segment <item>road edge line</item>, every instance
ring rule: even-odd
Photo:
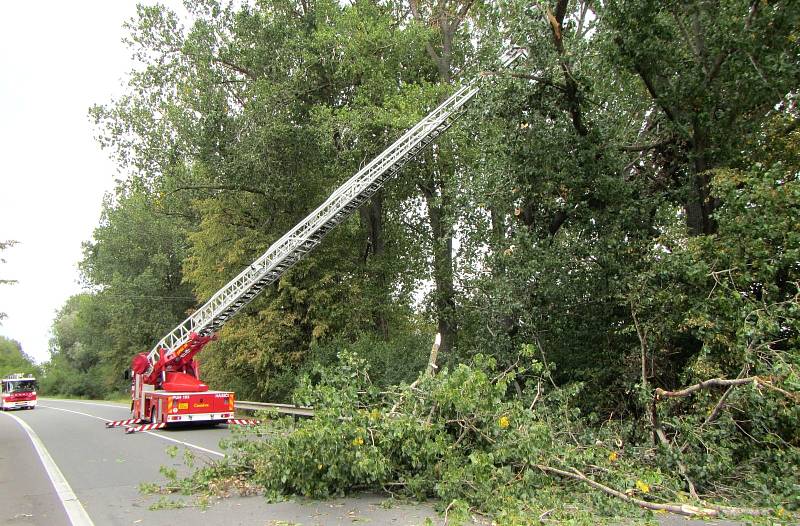
[[[94,524],[80,501],[75,494],[61,471],[49,453],[44,444],[33,429],[22,419],[12,414],[6,413],[6,415],[16,420],[19,425],[26,431],[40,459],[67,514],[70,521],[73,526],[94,526]]]

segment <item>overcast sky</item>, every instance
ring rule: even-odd
[[[103,194],[112,189],[118,174],[114,166],[93,138],[94,130],[86,112],[92,104],[109,102],[113,96],[122,92],[121,82],[131,65],[127,48],[121,41],[123,22],[134,15],[136,2],[125,0],[48,0],[39,2],[7,1],[0,3],[0,207],[0,240],[19,240],[18,246],[0,253],[7,262],[0,265],[0,279],[17,279],[18,283],[12,286],[0,286],[0,311],[8,315],[0,327],[0,334],[20,342],[24,351],[40,362],[47,359],[51,324],[56,312],[70,295],[79,292],[77,264],[81,256],[81,242],[89,239],[98,222]]]

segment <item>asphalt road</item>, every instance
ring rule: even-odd
[[[368,522],[372,525],[421,525],[426,517],[441,522],[430,505],[382,507],[383,496],[367,496],[318,502],[300,500],[270,504],[260,497],[235,497],[219,500],[204,510],[193,505],[190,498],[187,507],[150,510],[159,497],[139,493],[139,483],[164,482],[164,477],[159,472],[161,465],[183,470],[182,451],[187,448],[193,452],[199,462],[221,458],[223,453],[218,443],[231,432],[224,426],[200,429],[164,430],[127,435],[120,428],[106,429],[103,421],[129,417],[127,406],[107,403],[40,399],[37,409],[0,413],[0,524],[56,526],[75,524],[116,525],[172,525],[176,524],[255,525],[282,525],[293,524],[331,526]],[[29,426],[62,475],[67,487],[51,480],[31,438],[24,428],[24,423]],[[165,451],[171,446],[178,446],[179,454],[172,458]],[[72,516],[66,513],[62,498],[73,511]],[[168,497],[177,502],[182,497]]]
[[[82,526],[101,525],[199,525],[329,526],[365,523],[376,526],[422,525],[427,518],[440,525],[442,520],[428,504],[383,506],[384,497],[371,495],[325,501],[294,500],[270,505],[261,497],[231,497],[215,501],[205,509],[198,508],[190,497],[169,496],[170,501],[186,503],[182,508],[150,509],[160,497],[140,494],[139,483],[159,483],[165,481],[159,470],[163,465],[183,472],[182,451],[190,448],[199,462],[221,458],[224,454],[218,443],[231,432],[224,426],[200,429],[164,430],[127,435],[119,428],[106,430],[104,421],[128,418],[128,406],[109,403],[40,399],[37,409],[0,413],[0,525]],[[678,517],[659,516],[658,521],[661,526],[685,526],[704,524]],[[173,458],[165,451],[171,446],[178,446],[179,454]],[[717,521],[716,526],[733,523]]]

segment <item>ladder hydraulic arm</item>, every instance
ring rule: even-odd
[[[408,161],[451,126],[462,113],[465,106],[480,89],[479,76],[463,86],[332,193],[325,202],[269,247],[267,251],[216,293],[201,307],[157,343],[149,353],[142,353],[133,358],[132,369],[148,384],[157,385],[167,390],[201,391],[208,388],[198,380],[194,356],[215,337],[214,333],[229,319],[242,309],[262,291],[318,245],[325,235],[365,202]],[[515,48],[504,53],[500,58],[501,67],[507,67],[526,54],[525,49]]]

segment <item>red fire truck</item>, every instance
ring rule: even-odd
[[[37,402],[36,381],[33,376],[16,373],[3,378],[0,390],[0,409],[4,410],[13,409],[35,409]]]
[[[105,423],[107,427],[125,426],[127,433],[157,429],[176,424],[215,424],[219,423],[252,424],[256,421],[234,419],[234,392],[209,390],[207,385],[199,380],[199,363],[193,358],[214,336],[201,336],[191,334],[185,343],[172,352],[167,352],[159,346],[155,363],[151,363],[147,353],[136,354],[132,361],[131,408],[132,418]]]

